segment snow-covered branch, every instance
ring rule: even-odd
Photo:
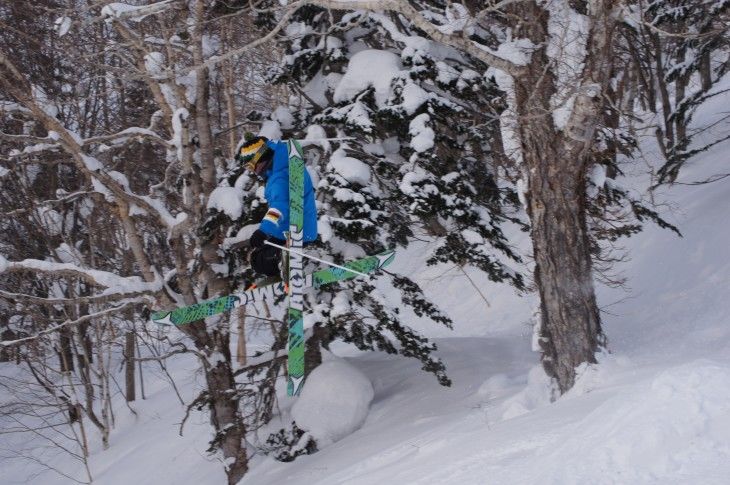
[[[85,268],[71,263],[60,263],[30,259],[15,262],[5,260],[3,257],[0,261],[0,274],[4,272],[10,273],[28,271],[59,276],[67,276],[81,278],[89,284],[107,289],[100,296],[106,296],[124,294],[136,294],[156,292],[162,289],[162,281],[158,279],[152,282],[146,282],[137,276],[123,277],[110,272]]]
[[[19,135],[2,132],[0,132],[0,140],[6,141],[8,142],[25,143],[42,144],[50,142],[54,142],[54,140],[48,137],[39,137],[28,135]]]
[[[84,139],[82,145],[87,146],[94,144],[109,143],[116,145],[121,144],[133,139],[139,139],[148,140],[159,144],[165,148],[169,148],[170,146],[169,142],[161,137],[153,131],[148,129],[137,127],[132,127],[113,134],[93,137]]]
[[[154,300],[149,291],[110,293],[101,295],[85,296],[77,296],[73,298],[45,298],[32,295],[10,292],[4,290],[0,290],[0,298],[13,302],[20,302],[33,304],[48,305],[83,304],[98,304],[137,298],[147,300]]]
[[[102,8],[101,14],[107,21],[120,20],[129,20],[139,22],[148,16],[162,13],[173,7],[177,0],[164,0],[153,4],[136,6],[120,2],[112,2]]]
[[[509,74],[514,75],[522,70],[522,66],[510,60],[500,56],[486,47],[475,42],[461,35],[444,33],[438,26],[431,23],[417,10],[406,1],[400,0],[302,0],[290,4],[289,9],[296,9],[306,5],[314,5],[333,10],[350,10],[387,11],[399,13],[406,17],[416,27],[423,31],[433,40],[465,52],[482,61]]]
[[[0,113],[20,113],[25,115],[29,115],[31,114],[30,110],[19,104],[14,102],[8,101],[4,101],[0,100]]]

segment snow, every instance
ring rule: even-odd
[[[517,180],[516,189],[519,201],[523,208],[527,209],[528,207],[527,196],[529,188],[528,184],[526,180],[522,178]]]
[[[319,238],[325,243],[331,240],[333,236],[333,231],[332,227],[330,223],[331,218],[326,215],[322,215],[318,220],[317,226]]]
[[[589,175],[589,179],[591,183],[587,188],[587,192],[590,197],[595,197],[600,189],[604,188],[606,183],[607,175],[605,165],[597,164],[592,167]]]
[[[407,114],[412,114],[417,110],[432,96],[418,85],[408,80],[403,88],[402,93],[403,100],[401,105]]]
[[[538,48],[529,39],[525,38],[521,38],[500,43],[495,55],[501,58],[509,61],[518,66],[526,66],[530,61],[532,52]]]
[[[555,395],[555,390],[550,380],[545,373],[541,365],[536,365],[529,370],[527,377],[527,383],[525,387],[515,394],[508,397],[504,400],[496,410],[500,420],[508,420],[528,413],[540,407],[549,405]],[[501,382],[501,386],[495,384],[494,378],[497,377],[501,381],[504,376],[500,374],[496,376],[492,376],[480,387],[478,392],[486,397],[492,398],[502,390],[506,386],[506,382]]]
[[[259,223],[247,225],[241,228],[234,237],[225,238],[222,245],[224,249],[229,248],[239,242],[248,241],[253,233],[259,228]]]
[[[426,113],[422,113],[411,120],[409,127],[409,133],[412,137],[410,145],[417,153],[422,153],[433,148],[435,135],[434,130],[426,125],[430,120],[430,116]]]
[[[185,88],[185,97],[187,101],[190,105],[194,105],[197,94],[197,71],[193,69],[186,73],[187,74],[177,76],[176,79],[177,84]]]
[[[139,7],[119,2],[112,2],[103,7],[101,13],[101,17],[120,17],[122,13],[129,12],[137,11]]]
[[[365,187],[369,183],[371,176],[370,168],[366,164],[355,158],[347,156],[344,149],[340,148],[331,154],[329,165],[332,169],[350,183],[356,183]]]
[[[287,130],[291,130],[294,126],[294,116],[288,108],[283,106],[278,106],[274,111],[271,116],[272,120],[277,121],[282,129]]]
[[[183,123],[189,116],[189,111],[185,108],[179,108],[172,114],[172,121],[173,135],[170,142],[176,149],[178,162],[183,160],[183,154],[184,144],[182,139],[183,135]]]
[[[313,144],[320,146],[326,152],[331,151],[331,145],[329,141],[324,139],[327,138],[327,134],[323,127],[319,125],[314,124],[308,126],[305,137],[302,141],[301,139],[302,146]]]
[[[54,29],[57,33],[60,38],[67,34],[70,28],[72,23],[72,19],[66,16],[64,16],[56,19],[54,23]]]
[[[368,377],[352,365],[341,359],[324,362],[311,373],[306,381],[301,394],[291,409],[292,416],[299,427],[309,432],[316,440],[320,449],[338,441],[351,434],[362,426],[368,414],[369,407],[374,395],[373,387]]]
[[[35,211],[39,219],[43,221],[44,226],[50,235],[57,236],[62,235],[63,225],[63,216],[53,209],[48,207],[39,207]]]
[[[399,190],[407,195],[412,195],[416,193],[416,188],[412,185],[426,179],[426,177],[424,174],[412,171],[404,174],[404,175],[399,185]]]
[[[221,52],[221,44],[220,39],[217,35],[203,34],[201,38],[202,48],[202,53],[204,60],[212,57]]]
[[[329,104],[325,93],[328,91],[334,90],[339,84],[343,76],[338,73],[332,72],[324,76],[320,73],[317,73],[308,84],[303,87],[303,92],[316,103],[321,106],[325,106]]]
[[[550,1],[548,10],[550,14],[548,22],[549,39],[546,52],[549,57],[554,60],[557,89],[551,100],[554,121],[557,128],[562,129],[566,126],[574,105],[577,80],[582,71],[586,54],[586,45],[590,26],[587,16],[577,13],[568,3]]]
[[[727,249],[730,178],[705,186],[676,186],[655,191],[658,201],[671,201],[680,209],[662,213],[681,228],[684,238],[652,226],[624,243],[632,256],[614,269],[628,279],[629,290],[598,287],[598,297],[610,352],[597,355],[598,364],[581,366],[575,387],[558,399],[534,352],[536,295],[519,295],[505,285],[493,284],[474,268],[424,264],[440,242],[422,238],[399,252],[389,271],[413,277],[456,323],[453,331],[419,318],[403,307],[402,319],[434,340],[454,385],[443,388],[413,360],[381,353],[362,352],[335,341],[330,347],[335,356],[310,373],[299,398],[287,398],[281,389],[274,425],[288,425],[292,416],[300,427],[320,440],[320,452],[285,464],[255,452],[242,484],[271,485],[296,482],[326,484],[530,484],[575,485],[587,483],[633,485],[672,483],[725,485],[730,472],[730,258]],[[147,399],[130,403],[138,415],[132,415],[117,392],[113,399],[115,422],[109,450],[103,451],[96,432],[90,427],[90,464],[95,482],[116,485],[131,483],[225,484],[221,461],[204,453],[212,434],[208,414],[193,412],[181,437],[177,434],[184,410],[156,363],[144,362]],[[9,262],[0,255],[0,273],[20,264],[30,268],[85,271],[110,289],[157,290],[161,285],[72,265],[74,248],[58,246],[65,264],[42,261]],[[54,455],[42,439],[0,433],[0,450],[41,450],[44,464],[83,478],[82,466],[64,454]],[[29,460],[2,460],[2,482],[64,484],[70,481]],[[192,355],[170,357],[167,364],[188,404],[205,384]],[[724,147],[718,146],[698,156],[680,176],[680,182],[699,180],[726,170]],[[330,168],[351,182],[368,184],[371,168],[339,149],[331,156]],[[236,214],[237,188],[212,195],[213,205]],[[403,172],[399,188],[408,195],[425,179],[422,172]],[[507,235],[520,254],[531,254],[528,237],[516,229]],[[333,219],[325,214],[318,221],[323,240],[358,251],[333,237],[327,229]],[[400,149],[395,139],[374,141],[371,150],[392,154]],[[587,174],[594,187],[614,184],[600,167]],[[376,280],[376,293],[390,299],[387,275]],[[24,369],[11,363],[0,363],[0,376],[13,375]],[[325,308],[343,315],[346,301],[341,295]],[[471,244],[480,244],[480,235],[468,230],[460,233]],[[183,338],[176,329],[154,329],[172,339]],[[261,337],[251,332],[248,351],[256,349]],[[527,187],[524,177],[517,189],[523,204]],[[254,226],[246,226],[233,239],[245,239]],[[173,138],[181,138],[180,112]],[[0,415],[0,428],[6,428],[9,417]],[[125,186],[121,174],[110,174]],[[649,161],[658,159],[644,149]],[[473,284],[490,300],[486,303]],[[115,369],[117,381],[124,376]]]
[[[455,80],[459,78],[459,71],[453,67],[446,63],[442,61],[437,61],[436,66],[438,74],[437,76],[437,80],[439,83],[448,84]]]
[[[278,121],[271,120],[264,121],[258,134],[259,136],[263,136],[271,140],[279,140],[282,138],[282,134],[281,127]]]
[[[160,79],[164,78],[165,74],[165,55],[161,52],[154,51],[152,52],[148,52],[144,57],[144,66],[148,73],[155,79]]]
[[[232,220],[236,220],[240,218],[244,210],[243,199],[243,193],[239,188],[233,187],[217,187],[209,196],[207,207],[210,210],[216,210],[224,213],[229,216]]]
[[[465,229],[460,232],[464,238],[464,240],[471,244],[476,245],[480,245],[485,243],[483,237],[476,232],[469,229]]]
[[[391,83],[401,70],[400,57],[390,51],[367,49],[354,54],[350,59],[347,69],[334,92],[334,102],[340,102],[350,100],[367,88],[372,86],[375,90],[375,98],[378,105],[383,107],[389,96]]]
[[[82,159],[84,164],[89,171],[100,171],[103,167],[102,163],[97,159],[95,157],[91,156],[81,153],[80,155]]]
[[[36,102],[39,106],[43,112],[50,116],[50,117],[55,118],[58,113],[58,108],[48,96],[42,88],[36,85],[31,86],[32,95]]]
[[[488,68],[486,75],[487,77],[492,76],[500,89],[506,93],[507,101],[507,108],[500,115],[500,129],[505,155],[511,159],[517,166],[521,165],[523,159],[521,149],[520,131],[518,118],[515,110],[516,102],[513,78],[505,72],[498,69]]]
[[[114,19],[128,19],[135,22],[139,22],[148,16],[166,10],[167,6],[175,0],[165,0],[147,5],[136,6],[120,2],[113,2],[104,6],[101,11],[101,16],[108,22]]]
[[[104,198],[109,202],[114,202],[115,198],[112,192],[103,184],[96,178],[92,176],[91,183],[94,191],[104,195]]]
[[[473,20],[470,16],[468,11],[464,5],[457,3],[452,3],[445,9],[446,17],[446,22],[437,28],[444,34],[451,35],[464,29],[468,23],[472,22]]]
[[[352,104],[351,107],[347,108],[347,114],[346,116],[348,124],[360,127],[364,132],[370,132],[374,124],[370,118],[369,112],[366,106],[359,101]]]
[[[86,268],[75,264],[67,263],[59,263],[34,259],[26,259],[21,261],[13,262],[4,261],[2,270],[6,270],[10,267],[21,269],[35,270],[43,272],[73,272],[81,274],[91,279],[97,284],[106,288],[101,294],[108,295],[121,293],[142,292],[151,292],[158,291],[162,286],[161,281],[150,282],[146,282],[138,276],[120,276],[110,272]]]

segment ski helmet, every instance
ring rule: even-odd
[[[246,169],[261,177],[267,171],[271,164],[273,157],[273,153],[266,143],[269,140],[265,137],[259,136],[247,140],[239,146],[236,154],[235,159],[243,164]]]

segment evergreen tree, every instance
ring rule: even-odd
[[[319,7],[305,7],[297,10],[281,39],[286,51],[282,64],[268,72],[272,81],[290,87],[290,106],[276,108],[270,113],[250,112],[248,120],[264,119],[261,134],[276,138],[304,138],[309,170],[317,187],[321,244],[312,250],[337,262],[397,246],[406,247],[412,238],[426,236],[436,242],[427,263],[445,262],[479,267],[495,281],[506,281],[521,289],[524,285],[522,277],[504,262],[521,260],[509,245],[502,229],[506,223],[523,224],[515,215],[518,200],[515,192],[498,181],[493,141],[498,125],[494,123],[505,103],[493,80],[482,75],[488,68],[482,62],[420,36],[417,29],[383,14],[360,12],[332,16]],[[360,279],[320,291],[309,300],[308,312],[315,321],[309,348],[339,339],[363,349],[379,350],[420,359],[424,369],[435,374],[442,384],[449,385],[443,364],[431,354],[436,347],[401,322],[403,305],[416,314],[450,326],[452,321],[424,297],[421,287],[405,276],[391,275],[384,277],[396,291],[384,295],[372,284]],[[248,210],[235,220],[212,211],[210,223],[228,225],[228,238],[251,232],[243,228],[260,219],[262,208],[252,180],[236,166],[221,178],[221,187],[241,189],[240,196]],[[227,252],[237,271],[244,266],[237,251]],[[319,140],[329,137],[352,137],[345,141],[306,143],[307,138]],[[273,19],[261,15],[260,22],[272,26]]]

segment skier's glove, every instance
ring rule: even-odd
[[[258,248],[263,247],[266,240],[268,240],[268,236],[258,228],[251,236],[249,241],[252,248]]]

